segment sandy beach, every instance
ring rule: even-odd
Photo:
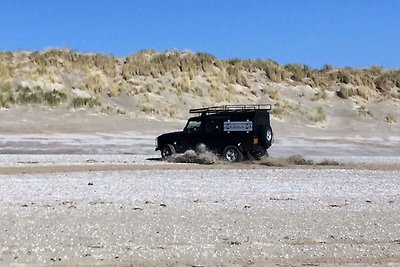
[[[0,266],[267,266],[397,266],[400,262],[400,234],[398,221],[400,196],[399,140],[395,135],[347,137],[343,134],[322,133],[321,129],[306,128],[314,135],[304,132],[289,133],[279,122],[274,125],[278,134],[270,153],[272,159],[297,154],[316,161],[326,159],[339,161],[340,166],[300,166],[270,167],[254,162],[235,164],[220,163],[211,165],[183,164],[164,162],[154,148],[154,139],[159,133],[183,127],[184,121],[158,121],[154,119],[131,119],[98,115],[69,114],[69,119],[58,125],[56,121],[49,122],[50,116],[32,122],[32,127],[26,127],[26,123],[15,121],[11,126],[4,123],[0,140],[0,185],[1,191]],[[114,127],[104,128],[108,121],[113,122]],[[79,120],[87,120],[82,128]]]

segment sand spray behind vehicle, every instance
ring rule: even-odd
[[[207,150],[203,151],[197,152],[193,150],[187,150],[186,152],[179,154],[175,154],[171,156],[168,160],[169,162],[180,163],[191,163],[204,164],[208,165],[210,164],[221,163],[222,161],[217,155],[212,152]]]
[[[325,160],[318,162],[312,161],[314,160],[307,159],[300,155],[293,155],[286,157],[281,157],[277,158],[273,157],[262,157],[261,160],[248,160],[243,162],[243,164],[255,164],[274,167],[303,166],[311,165],[328,166],[337,166],[341,164],[336,161],[332,160]],[[234,163],[230,163],[224,160],[213,152],[206,150],[198,150],[197,152],[193,150],[189,150],[183,153],[172,155],[168,160],[169,162],[178,163],[187,163],[204,164],[208,165],[213,164],[236,164]]]

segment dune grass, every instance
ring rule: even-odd
[[[372,117],[373,115],[367,108],[365,105],[361,105],[361,106],[357,108],[358,114],[358,115],[363,116],[367,116]]]
[[[296,113],[300,113],[299,110],[300,109],[296,106],[295,106],[287,101],[277,101],[271,111],[271,115],[272,114],[277,117],[282,119],[283,118],[290,116]]]
[[[338,96],[346,99],[357,95],[367,100],[377,92],[385,93],[396,87],[400,88],[400,70],[386,70],[378,66],[363,69],[337,68],[327,65],[320,69],[314,69],[306,65],[298,64],[292,64],[282,65],[272,60],[248,60],[234,59],[222,60],[210,54],[204,53],[194,53],[187,51],[181,52],[174,50],[160,53],[154,50],[143,50],[121,59],[109,55],[97,54],[85,54],[66,49],[58,50],[54,49],[41,52],[28,53],[24,66],[36,66],[38,70],[45,70],[49,67],[55,67],[70,73],[82,72],[87,79],[84,83],[83,88],[100,92],[104,89],[101,75],[114,79],[119,76],[126,81],[139,76],[158,78],[170,74],[175,78],[188,76],[190,81],[206,72],[208,77],[217,77],[220,82],[225,85],[232,85],[236,84],[246,87],[250,87],[250,74],[257,73],[264,75],[268,81],[276,83],[291,81],[302,84],[309,85],[314,88],[329,89],[339,86]],[[9,64],[14,54],[2,53],[0,57],[0,78],[13,76]],[[326,95],[324,90],[320,90],[314,100],[325,99]],[[182,92],[189,91],[186,81],[182,81]],[[95,76],[89,73],[95,71]]]
[[[212,105],[223,103],[244,103],[253,102],[265,97],[276,103],[271,113],[279,118],[300,114],[317,123],[324,122],[327,118],[322,110],[312,110],[312,116],[304,115],[307,108],[284,100],[290,93],[285,91],[300,85],[311,86],[316,94],[310,99],[317,102],[336,97],[348,99],[361,103],[367,102],[373,99],[383,99],[387,96],[395,96],[400,88],[400,70],[386,70],[377,66],[363,69],[341,68],[326,65],[320,69],[315,69],[303,64],[292,64],[282,65],[272,60],[254,60],[232,59],[222,60],[210,54],[205,53],[181,52],[176,50],[161,52],[154,50],[143,50],[123,58],[100,54],[86,54],[67,49],[53,49],[41,52],[0,52],[0,83],[12,81],[14,87],[1,93],[1,106],[11,106],[13,102],[21,104],[40,104],[55,106],[68,101],[66,91],[75,88],[89,92],[94,97],[87,99],[70,99],[71,106],[76,108],[101,106],[100,99],[107,95],[111,97],[136,97],[133,103],[137,103],[145,92],[161,96],[173,95],[171,104],[183,107],[189,103],[188,97],[192,96],[202,103],[208,102]],[[169,112],[164,108],[157,107],[153,100],[142,104],[138,109],[146,113],[177,114],[173,110]],[[18,82],[25,84],[39,84],[43,89],[32,86],[28,88],[15,87]],[[65,87],[65,91],[51,90],[51,88],[60,88],[60,84]],[[281,89],[276,89],[275,83],[281,83]],[[303,98],[301,104],[307,103],[307,99]],[[114,98],[107,101],[118,101]],[[133,104],[132,110],[138,106]],[[304,97],[304,91],[299,97]]]
[[[66,101],[67,97],[66,93],[56,90],[49,91],[45,91],[41,88],[37,86],[33,88],[23,86],[19,86],[16,90],[17,94],[16,99],[17,104],[43,104],[51,106],[56,106]]]
[[[13,91],[12,88],[11,83],[7,82],[5,83],[0,83],[0,108],[9,108],[10,106],[16,102],[15,96]]]
[[[326,121],[326,115],[324,109],[322,107],[318,107],[318,108],[311,110],[309,117],[311,121],[315,122],[316,123],[322,123]]]
[[[86,107],[92,108],[97,107],[101,107],[102,105],[98,98],[94,98],[92,97],[88,98],[82,97],[75,97],[72,101],[71,106],[76,109],[81,108],[88,108]]]

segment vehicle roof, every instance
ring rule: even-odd
[[[207,118],[222,119],[240,117],[252,117],[256,115],[257,114],[268,114],[268,110],[246,110],[242,111],[229,111],[216,113],[210,114],[203,114],[199,116],[195,116],[188,118],[191,119],[202,119]]]
[[[254,105],[227,105],[219,106],[207,107],[192,109],[189,110],[189,113],[192,113],[206,115],[214,114],[227,113],[240,113],[247,112],[260,111],[264,111],[268,112],[271,108],[271,104],[258,104]]]

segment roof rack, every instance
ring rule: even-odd
[[[238,112],[243,111],[264,110],[271,110],[271,104],[259,104],[255,105],[227,105],[210,107],[191,109],[190,108],[189,113],[200,113],[205,115],[206,114],[214,114],[224,112]]]

